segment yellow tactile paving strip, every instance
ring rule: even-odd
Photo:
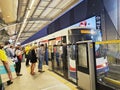
[[[78,86],[76,86],[70,82],[59,76],[53,72],[52,72],[48,70],[47,71],[48,73],[53,76],[60,81],[66,85],[72,89],[70,90],[78,90],[77,87]]]
[[[44,66],[44,71],[48,73],[54,77],[58,80],[65,84],[67,86],[72,90],[78,90],[77,87],[77,86],[66,80],[60,76],[51,71],[49,71],[47,66]],[[27,70],[30,74],[30,67],[27,67]]]

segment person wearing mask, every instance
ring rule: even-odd
[[[19,46],[17,46],[15,52],[16,55],[18,60],[16,63],[16,67],[15,68],[17,77],[18,76],[22,76],[22,74],[20,74],[21,68],[22,56],[23,52],[21,51],[21,47]]]
[[[9,85],[13,83],[12,73],[11,72],[10,67],[8,61],[9,63],[8,58],[5,51],[3,47],[5,46],[2,44],[0,44],[0,60],[1,60],[3,64],[6,69],[8,76],[9,80],[7,81],[7,85]]]

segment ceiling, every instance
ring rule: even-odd
[[[11,39],[16,42],[20,42],[20,43],[24,41],[33,35],[47,25],[64,13],[66,11],[74,6],[82,0],[0,0],[0,33],[1,31],[0,36],[0,41],[4,41],[6,39]],[[3,31],[6,33],[6,34],[3,34]],[[6,35],[7,38],[4,38],[5,36]]]

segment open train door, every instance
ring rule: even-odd
[[[94,43],[90,41],[80,41],[82,42],[77,42],[77,74],[78,82],[77,80],[78,86],[78,87],[82,89],[83,90],[96,90],[96,85],[95,70],[95,65],[94,50],[94,45],[93,45]]]

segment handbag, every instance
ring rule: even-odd
[[[22,61],[22,54],[16,57],[18,57],[19,58],[17,59]]]

